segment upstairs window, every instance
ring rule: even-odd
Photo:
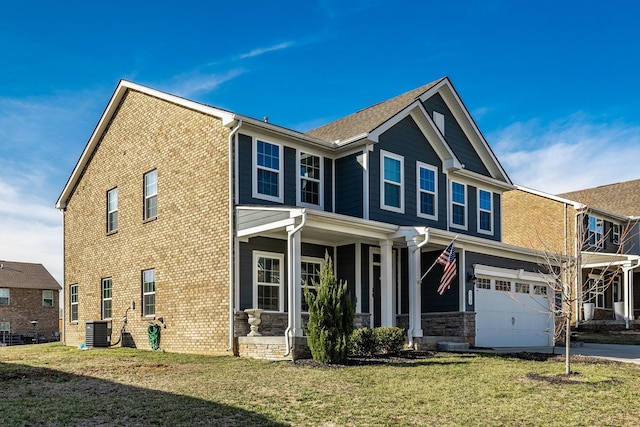
[[[613,244],[619,245],[620,243],[620,225],[618,224],[613,223],[612,225],[611,234],[611,239]]]
[[[283,203],[282,156],[282,149],[280,145],[274,144],[259,140],[254,140],[254,163],[255,167],[254,175],[253,196],[258,198]]]
[[[52,290],[43,290],[42,293],[42,306],[45,307],[53,307],[54,305],[54,294]]]
[[[603,232],[604,228],[603,219],[599,218],[589,215],[588,218],[587,243],[589,247],[600,249],[604,247],[603,236]]]
[[[450,223],[453,227],[465,229],[467,228],[467,189],[466,185],[451,180],[451,185],[450,189],[451,193],[450,212]]]
[[[157,170],[152,170],[144,175],[144,220],[152,219],[157,217]]]
[[[113,232],[118,229],[118,187],[112,189],[107,192],[107,233]]]
[[[395,212],[404,213],[404,200],[403,157],[381,150],[381,209],[389,210]]]
[[[298,171],[299,169],[298,192],[298,204],[314,207],[321,207],[322,203],[321,190],[322,176],[321,157],[319,156],[303,152],[299,152]]]
[[[254,260],[254,306],[260,309],[272,311],[283,311],[283,272],[284,256],[280,254],[261,252],[256,251],[253,256]]]
[[[492,192],[486,191],[487,190],[478,189],[478,232],[488,234],[492,234],[493,230],[493,207]]]
[[[102,307],[102,319],[112,319],[112,278],[104,278],[101,282]]]
[[[142,271],[142,283],[143,305],[143,316],[154,316],[155,314],[156,299],[155,274],[155,269],[150,269]]]
[[[70,322],[78,322],[78,285],[74,284],[69,286],[69,291],[70,313]]]
[[[437,168],[417,161],[416,169],[417,173],[417,216],[433,220],[437,220]]]
[[[4,306],[8,306],[10,303],[10,290],[7,288],[0,288],[0,305]]]

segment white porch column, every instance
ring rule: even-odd
[[[303,336],[301,317],[301,300],[302,296],[301,277],[301,230],[299,229],[289,237],[288,246],[288,258],[287,262],[288,266],[288,315],[290,331],[292,336],[300,337]],[[289,226],[286,230],[290,233],[294,231],[295,226]]]
[[[420,281],[421,273],[421,251],[414,239],[407,241],[408,253],[409,305],[409,328],[410,338],[423,336],[423,331],[421,327],[421,285]]]
[[[380,240],[381,256],[381,296],[381,326],[394,326],[395,324],[394,308],[393,303],[393,289],[392,248],[393,242],[390,240]]]
[[[633,304],[631,299],[632,289],[631,289],[633,281],[632,276],[632,268],[629,266],[623,266],[623,290],[624,312],[624,316],[626,329],[630,329],[630,320],[633,316],[632,305]]]

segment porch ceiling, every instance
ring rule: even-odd
[[[603,253],[589,252],[582,252],[582,268],[605,268],[621,266],[637,266],[640,261],[640,256],[636,255]]]

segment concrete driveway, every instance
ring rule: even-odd
[[[579,355],[599,358],[622,362],[640,364],[640,346],[633,345],[599,344],[585,343],[580,346],[571,346],[571,355]],[[476,350],[470,351],[501,353],[515,353],[520,352],[543,353],[553,353],[553,347],[514,347],[512,348],[499,348]],[[554,349],[556,354],[564,354],[564,347],[558,346]]]

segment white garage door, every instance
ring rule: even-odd
[[[487,276],[477,278],[475,286],[476,340],[476,347],[498,347],[551,346],[553,342],[553,317],[550,307],[550,300],[547,296],[547,286],[543,283],[538,281],[530,282],[526,280],[509,277],[500,278]]]

